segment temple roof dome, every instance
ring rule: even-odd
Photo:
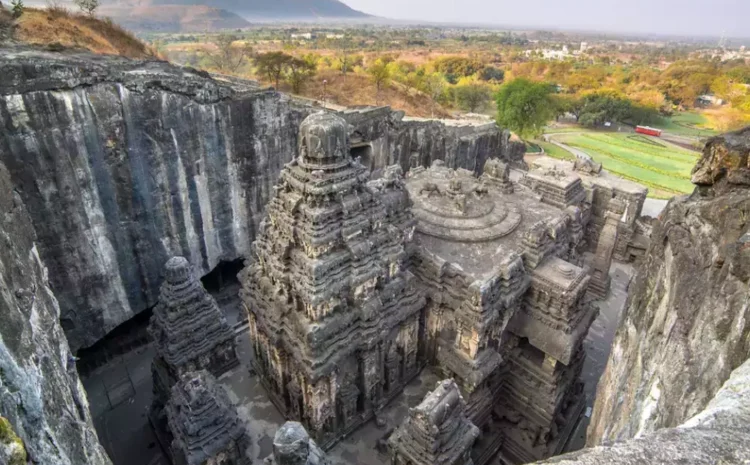
[[[334,114],[321,112],[307,117],[300,126],[299,139],[299,155],[304,163],[315,165],[328,165],[336,163],[350,161],[348,138],[348,123],[342,118]]]

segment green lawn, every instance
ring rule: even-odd
[[[567,160],[575,160],[576,157],[570,152],[551,143],[540,141],[536,141],[534,142],[545,150],[545,154],[553,158]]]
[[[670,117],[661,118],[661,122],[651,125],[677,135],[696,137],[709,137],[717,134],[717,132],[711,129],[705,127],[707,120],[702,114],[694,112],[679,112]]]
[[[595,133],[594,132],[556,136],[556,140],[584,151],[611,173],[633,180],[651,188],[676,193],[691,193],[694,187],[690,181],[690,174],[698,158],[699,154],[663,142],[655,138],[636,137],[632,134],[616,133]]]

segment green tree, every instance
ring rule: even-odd
[[[421,83],[422,89],[431,99],[431,114],[434,118],[435,104],[444,92],[446,82],[443,76],[438,73],[432,73],[424,76]]]
[[[315,75],[317,68],[315,61],[315,57],[310,55],[304,58],[297,58],[293,57],[288,61],[284,72],[286,81],[290,84],[294,93],[300,93],[304,84],[308,81]]]
[[[19,18],[24,13],[25,7],[23,1],[24,0],[11,0],[11,6],[12,16],[15,18]]]
[[[544,126],[554,115],[554,105],[551,95],[552,90],[550,85],[543,83],[537,83],[526,79],[518,78],[502,86],[496,97],[498,112],[497,120],[499,125],[509,129],[524,138],[540,134]]]
[[[503,81],[505,72],[501,69],[491,66],[486,66],[480,72],[478,78],[484,81],[495,81],[499,82]]]
[[[454,90],[454,96],[457,106],[463,110],[471,112],[474,112],[483,108],[491,98],[491,93],[487,87],[475,82],[456,86]]]
[[[572,94],[557,94],[553,96],[555,107],[555,117],[565,116],[568,113],[573,115],[578,122],[582,110],[584,106],[584,102],[582,98]]]
[[[256,56],[254,59],[258,74],[265,75],[270,82],[274,82],[277,89],[279,88],[279,83],[286,69],[288,64],[292,57],[282,52],[268,52]]]
[[[390,62],[379,58],[371,65],[367,68],[367,72],[376,88],[376,102],[379,102],[380,97],[380,93],[383,87],[387,86],[390,82],[392,76],[392,72]]]

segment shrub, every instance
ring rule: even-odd
[[[14,18],[18,18],[23,14],[25,7],[23,1],[24,0],[12,0],[11,3],[11,8],[12,14]]]

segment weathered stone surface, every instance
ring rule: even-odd
[[[9,169],[37,229],[40,254],[50,270],[51,284],[60,301],[62,323],[73,349],[91,345],[117,325],[156,303],[163,262],[173,255],[186,256],[201,276],[223,261],[246,257],[282,166],[295,156],[299,124],[314,108],[296,103],[282,93],[260,89],[242,81],[219,82],[200,72],[156,61],[139,61],[80,53],[51,53],[29,48],[7,47],[0,50],[0,157]],[[452,166],[477,170],[489,156],[519,160],[516,146],[495,125],[409,120],[386,108],[347,111],[343,113],[360,145],[354,156],[370,159],[369,166],[378,170],[395,163],[407,170],[413,153],[424,164],[437,157],[444,158]]]
[[[257,370],[272,399],[288,418],[301,421],[325,448],[369,418],[419,372],[422,364],[418,358],[419,312],[424,305],[424,296],[416,290],[414,277],[405,269],[406,251],[414,227],[409,198],[398,166],[387,168],[382,179],[367,183],[368,171],[350,158],[346,121],[336,115],[320,113],[308,117],[300,127],[299,157],[286,166],[253,249],[255,260],[241,276],[243,302],[248,314]]]
[[[324,453],[310,437],[301,423],[291,421],[286,423],[276,432],[273,442],[273,455],[267,458],[264,462],[268,465],[329,465],[329,462]]]
[[[694,180],[699,186],[693,195],[673,199],[653,226],[651,245],[631,293],[629,305],[616,335],[607,368],[598,388],[597,400],[588,439],[590,445],[642,436],[659,428],[676,426],[703,410],[733,370],[750,357],[750,191],[744,180],[750,140],[750,129],[711,139],[695,171]]]
[[[595,447],[557,457],[538,463],[537,465],[641,465],[646,464],[679,465],[683,464],[704,465],[745,464],[750,462],[750,360],[733,372],[730,378],[703,411],[676,428],[669,428],[646,434],[642,437],[606,446]]]
[[[409,171],[407,183],[418,222],[413,246],[412,269],[429,296],[425,314],[425,355],[439,373],[455,380],[467,402],[467,417],[484,431],[472,450],[473,463],[486,464],[499,452],[507,463],[521,463],[551,455],[564,443],[583,403],[578,378],[583,365],[582,340],[597,312],[583,300],[589,283],[588,271],[578,266],[589,209],[581,181],[575,174],[560,176],[537,173],[532,186],[550,195],[545,197],[528,187],[509,183],[506,164],[490,159],[480,177],[467,170],[453,170],[436,160],[429,169],[417,166]]]
[[[454,380],[445,380],[438,383],[435,389],[426,395],[424,399],[417,407],[410,409],[409,415],[404,422],[389,438],[389,446],[393,465],[473,465],[471,450],[474,442],[480,434],[479,430],[466,416],[466,404]]]
[[[40,258],[30,214],[11,182],[8,170],[0,162],[0,423],[0,434],[3,442],[12,442],[13,434],[22,440],[31,463],[57,465],[110,465],[110,460],[99,443],[91,421],[85,392],[79,380],[74,361],[58,319],[60,312],[56,298],[48,284],[47,271]],[[8,451],[5,444],[0,444],[0,457]],[[16,460],[23,455],[16,451]],[[26,460],[16,463],[20,465],[26,464]]]
[[[218,463],[225,465],[251,465],[246,453],[250,440],[238,415],[226,392],[211,374],[204,370],[202,371],[185,373],[172,390],[169,402],[165,408],[170,431],[173,437],[171,448],[172,461],[176,465],[212,465]]]
[[[149,332],[154,341],[156,355],[152,363],[154,399],[154,408],[158,411],[166,402],[173,387],[186,373],[201,370],[206,370],[217,377],[239,364],[236,352],[234,333],[213,297],[204,289],[201,283],[193,274],[191,264],[183,257],[173,257],[166,264],[164,270],[164,281],[160,290],[159,303],[154,309],[149,328]]]
[[[601,169],[601,165],[589,160],[578,160],[571,162],[544,156],[534,160],[531,167],[532,178],[524,182],[533,181],[533,173],[540,170],[544,172],[559,172],[561,177],[568,173],[580,178],[586,191],[586,197],[591,206],[591,220],[588,226],[587,237],[588,241],[587,248],[592,252],[597,251],[599,238],[605,238],[604,251],[613,248],[612,254],[615,259],[628,262],[639,260],[645,253],[648,244],[649,232],[641,217],[648,190],[644,187],[634,182],[617,177]],[[617,217],[616,234],[602,232],[611,214]],[[599,279],[599,287],[603,290],[604,283]],[[556,197],[563,197],[559,193]]]

